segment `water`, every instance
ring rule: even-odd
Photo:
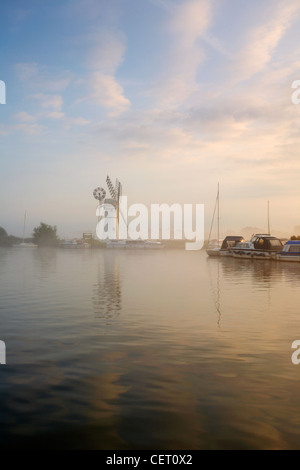
[[[176,250],[118,250],[0,249],[0,339],[6,342],[8,364],[0,366],[0,448],[123,449],[300,449],[300,367],[291,362],[291,343],[300,337],[300,264],[228,259],[209,259],[204,252],[188,252]]]

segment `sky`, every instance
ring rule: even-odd
[[[269,200],[271,229],[292,235],[295,226],[300,224],[300,106],[292,101],[293,83],[300,78],[300,0],[56,0],[12,0],[1,3],[0,78],[6,84],[6,104],[0,104],[0,224],[9,234],[22,235],[24,210],[27,210],[27,237],[41,221],[56,226],[60,237],[77,237],[84,231],[96,231],[96,202],[92,192],[98,186],[106,188],[106,176],[120,180],[129,203],[205,204],[205,233],[209,231],[218,184],[220,184],[220,223],[224,236],[247,226],[267,229],[267,205]]]

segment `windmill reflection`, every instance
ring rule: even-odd
[[[119,261],[117,253],[105,252],[99,258],[97,281],[93,286],[93,302],[95,317],[108,320],[120,314],[121,309],[121,286],[119,276]]]

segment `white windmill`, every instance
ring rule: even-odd
[[[120,206],[120,200],[122,193],[122,186],[118,179],[116,179],[115,185],[113,185],[109,176],[107,175],[106,181],[111,197],[111,199],[105,201],[105,202],[109,202],[111,204],[115,207],[116,227],[117,234],[117,238],[119,238],[119,228]]]
[[[106,191],[102,188],[99,187],[94,190],[93,195],[99,202],[97,209],[98,222],[104,219],[110,224],[110,227],[116,227],[113,231],[113,236],[110,230],[111,238],[115,239],[119,239],[119,223],[120,201],[121,196],[122,192],[122,185],[117,178],[114,186],[109,176],[107,176],[106,181],[111,198],[106,198]],[[100,234],[96,233],[99,237],[104,239],[107,238],[107,234],[101,233],[107,229],[107,225],[105,226],[104,222],[98,226],[102,225],[101,226]]]

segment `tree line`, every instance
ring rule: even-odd
[[[32,234],[32,238],[28,239],[28,238],[24,241],[29,241],[34,243],[40,246],[57,246],[59,242],[59,239],[57,235],[57,227],[49,225],[43,222],[41,222],[39,226],[35,227]],[[23,240],[19,237],[16,237],[12,235],[8,235],[6,231],[3,227],[0,227],[0,246],[10,246],[19,243]]]

